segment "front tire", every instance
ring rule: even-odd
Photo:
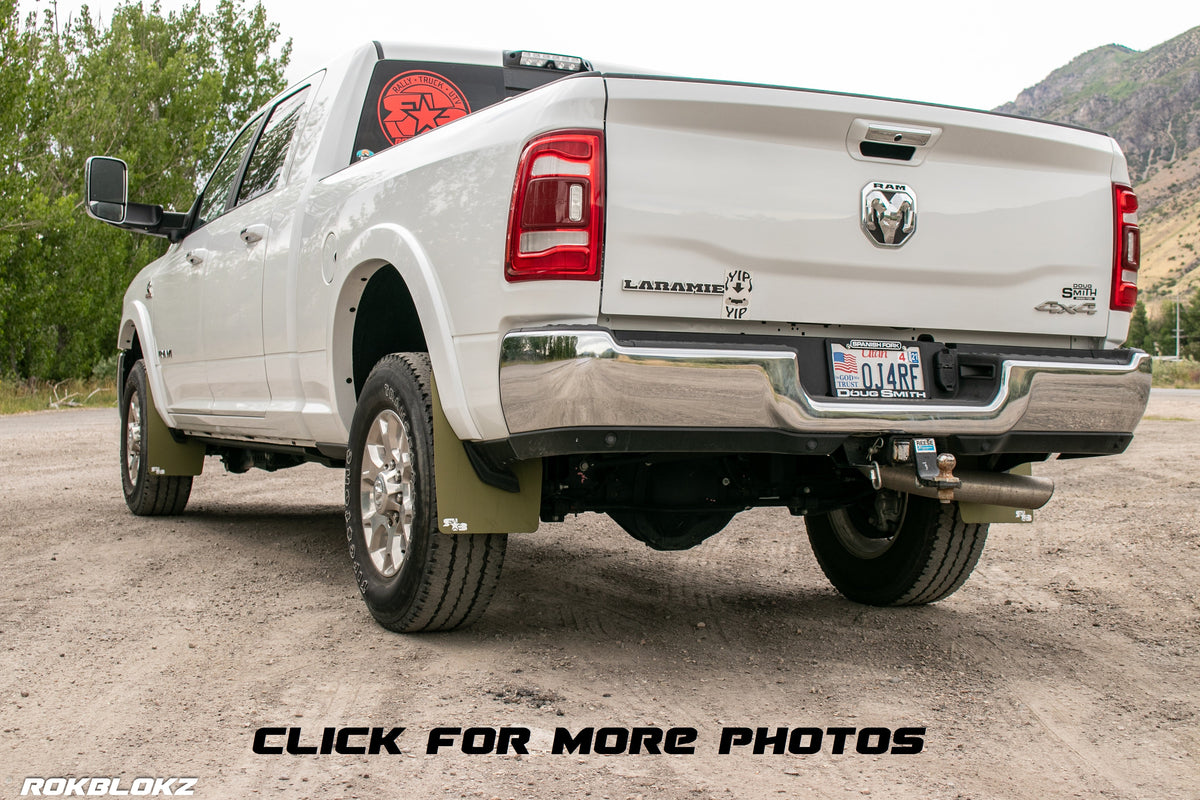
[[[163,476],[150,473],[147,459],[150,434],[149,416],[151,412],[146,369],[142,360],[138,360],[133,366],[124,384],[120,406],[122,425],[120,448],[123,493],[127,505],[133,514],[141,516],[177,515],[182,513],[188,501],[192,484],[192,476]]]
[[[345,485],[345,512],[348,546],[356,580],[370,612],[382,626],[400,633],[447,630],[473,622],[484,612],[498,585],[508,534],[442,534],[437,525],[432,418],[432,382],[428,355],[421,353],[387,355],[377,363],[363,386],[352,423]]]
[[[887,522],[882,530],[878,527],[884,517],[873,500],[821,515],[809,516],[805,522],[813,552],[826,577],[847,599],[868,605],[885,606],[919,605],[935,602],[949,596],[963,584],[976,565],[986,540],[988,524],[964,524],[957,503],[942,504],[938,500],[911,495],[902,495],[903,503],[898,516]]]

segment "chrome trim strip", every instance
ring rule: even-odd
[[[883,142],[902,145],[921,146],[928,144],[933,135],[933,130],[896,125],[870,124],[864,137],[866,141]]]
[[[510,433],[578,427],[673,427],[762,428],[810,432],[866,433],[884,431],[929,434],[1001,434],[1009,432],[1131,432],[1141,418],[1149,397],[1151,361],[1146,353],[1135,353],[1128,364],[1023,360],[1004,362],[997,397],[987,405],[840,402],[814,399],[801,387],[795,351],[766,349],[629,347],[618,344],[607,329],[583,328],[513,331],[503,338],[500,361],[500,401]]]

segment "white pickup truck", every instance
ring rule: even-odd
[[[452,628],[478,618],[495,590],[508,536],[584,511],[607,513],[629,534],[660,550],[694,547],[751,506],[782,506],[803,517],[816,557],[834,586],[853,601],[887,606],[933,602],[955,592],[975,566],[991,521],[1027,521],[1054,489],[1027,466],[1044,459],[1121,453],[1149,398],[1150,362],[1145,353],[1121,348],[1137,293],[1138,225],[1125,160],[1113,139],[1081,129],[956,108],[789,88],[598,72],[582,59],[535,52],[479,53],[371,43],[284,91],[245,123],[187,213],[129,202],[125,163],[95,156],[86,173],[88,214],[120,227],[170,238],[170,250],[136,276],[125,297],[119,338],[124,495],[134,514],[180,514],[206,455],[220,456],[228,470],[277,469],[311,461],[345,469],[345,527],[357,584],[379,623],[401,632]]]

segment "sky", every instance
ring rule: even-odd
[[[431,3],[396,0],[263,0],[269,16],[294,43],[289,79],[299,79],[345,51],[371,39],[504,50],[527,49],[582,56],[599,65],[638,68],[684,76],[756,82],[893,97],[985,109],[1002,104],[1085,50],[1115,42],[1142,51],[1200,24],[1200,3],[1196,0],[1143,0],[1128,2],[1069,0],[953,0],[843,0],[836,2],[729,0],[719,3],[622,0],[575,2],[568,0],[441,0]],[[91,0],[91,12],[107,19],[116,3],[112,0]],[[58,0],[59,15],[78,14],[82,2]],[[53,0],[20,0],[23,10],[45,9]],[[180,8],[184,0],[160,0],[164,11]],[[200,0],[205,11],[214,8],[217,0]]]

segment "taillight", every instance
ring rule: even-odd
[[[1133,311],[1137,300],[1137,281],[1140,258],[1140,232],[1137,222],[1138,201],[1134,191],[1128,186],[1113,183],[1114,211],[1114,259],[1110,309],[1120,311]]]
[[[505,272],[508,281],[543,279],[599,280],[600,273],[604,209],[604,139],[600,131],[562,131],[539,136],[526,145],[519,162],[510,211]]]

